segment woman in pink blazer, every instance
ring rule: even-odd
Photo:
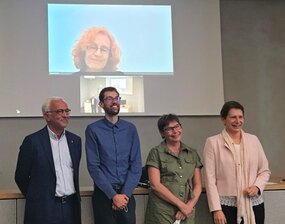
[[[268,166],[268,162],[260,142],[256,136],[244,132],[242,129],[244,122],[244,108],[240,103],[233,101],[229,101],[224,104],[220,113],[222,122],[224,123],[224,128],[220,134],[207,138],[203,152],[204,160],[205,182],[209,208],[213,215],[214,224],[264,224],[265,215],[264,208],[264,202],[262,197],[262,193],[266,184],[270,176],[270,171]]]

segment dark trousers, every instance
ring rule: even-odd
[[[78,207],[78,200],[75,194],[72,196],[71,196],[66,200],[65,200],[58,198],[55,199],[56,203],[56,208],[55,208],[53,216],[54,216],[54,221],[50,224],[77,224],[81,223],[80,216],[80,211]]]
[[[36,200],[28,198],[26,198],[24,220],[24,224],[81,224],[81,212],[80,199],[78,195],[74,194],[74,195],[67,197],[60,198],[58,197],[49,198],[48,200],[44,199],[43,198],[42,202],[40,198]]]
[[[129,201],[126,209],[116,211],[112,209],[112,200],[109,199],[99,188],[95,187],[94,192],[92,199],[93,208],[94,220],[96,224],[135,224],[136,222],[135,209],[136,205],[135,200],[133,194],[129,200]]]
[[[222,210],[225,215],[227,222],[227,224],[236,224],[237,220],[237,209],[236,207],[226,206],[222,205]],[[255,217],[256,224],[264,224],[265,216],[265,214],[264,203],[261,204],[256,206],[253,206],[253,209]],[[243,221],[239,224],[243,224],[244,223]]]

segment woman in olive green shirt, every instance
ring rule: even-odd
[[[179,219],[181,224],[194,224],[195,211],[194,207],[198,200],[202,190],[201,172],[202,164],[199,156],[196,151],[181,142],[182,131],[182,127],[177,116],[173,114],[169,114],[167,115],[163,115],[158,121],[158,128],[162,137],[164,140],[157,146],[152,148],[148,156],[146,164],[148,168],[148,173],[151,187],[145,217],[145,224],[155,224],[159,223],[168,224],[172,224]]]

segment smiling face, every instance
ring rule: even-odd
[[[109,38],[106,34],[100,33],[98,33],[95,38],[93,42],[88,45],[86,51],[84,60],[85,60],[86,67],[87,65],[86,71],[91,72],[99,72],[103,71],[105,67],[108,62],[110,55],[111,42]]]
[[[68,111],[68,105],[62,100],[52,100],[50,103],[50,111],[44,113],[44,116],[50,129],[55,133],[57,134],[62,132],[67,126],[69,121],[69,112],[66,112],[67,109]]]
[[[176,143],[181,141],[182,135],[182,129],[181,124],[180,124],[176,121],[170,121],[168,124],[161,133],[161,135],[165,138],[166,142],[170,143]]]
[[[120,110],[120,98],[117,92],[115,91],[106,91],[104,94],[104,99],[99,104],[104,110],[107,115],[113,116],[118,114]]]
[[[244,115],[241,109],[231,108],[233,109],[230,109],[226,118],[222,118],[222,120],[224,123],[226,131],[230,134],[235,134],[240,133],[244,123]]]

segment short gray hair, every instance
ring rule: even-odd
[[[51,97],[50,97],[46,99],[42,105],[42,113],[44,114],[46,112],[50,111],[50,105],[52,101],[59,101],[61,100],[65,102],[65,101],[62,97],[58,97],[55,96]]]

